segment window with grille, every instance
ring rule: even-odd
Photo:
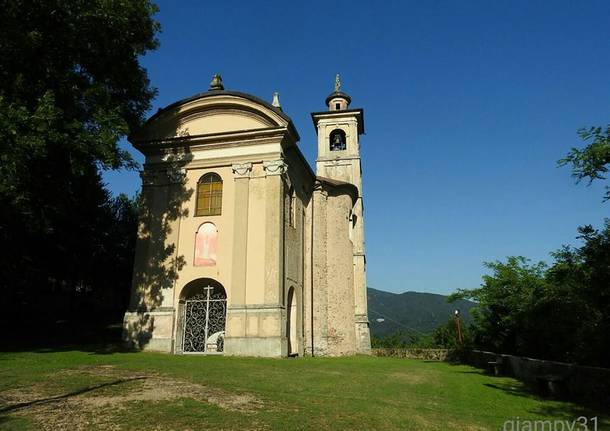
[[[223,185],[222,180],[218,174],[214,173],[208,173],[201,177],[198,183],[197,190],[197,196],[195,216],[203,216],[220,215],[222,206],[222,191]]]

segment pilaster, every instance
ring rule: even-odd
[[[262,170],[257,166],[256,173],[252,174],[252,164],[232,165],[235,181],[235,203],[231,298],[227,312],[227,331],[225,339],[225,354],[230,355],[242,355],[280,357],[287,355],[287,344],[285,332],[285,310],[282,302],[283,276],[283,211],[284,175],[288,166],[282,159],[262,162]],[[250,212],[251,204],[256,204],[259,213],[255,214]],[[264,260],[260,259],[264,267],[256,263],[263,252]],[[253,238],[260,238],[253,243],[247,239],[254,234]],[[250,275],[261,273],[261,279]]]
[[[225,354],[236,354],[240,352],[239,340],[243,339],[246,334],[246,323],[247,315],[243,310],[246,298],[247,248],[248,226],[249,190],[252,168],[252,163],[245,163],[241,164],[233,164],[232,169],[235,184],[234,197],[233,234],[231,277],[232,282],[229,288],[227,316],[225,339]]]
[[[283,252],[284,230],[284,182],[283,177],[287,170],[288,166],[283,160],[266,161],[262,163],[266,177],[265,184],[266,195],[265,222],[265,260],[267,268],[265,274],[265,302],[283,304]]]
[[[246,284],[247,250],[248,218],[249,194],[249,187],[250,177],[252,170],[252,163],[244,163],[242,164],[233,164],[232,171],[234,176],[235,186],[234,214],[232,260],[232,284],[229,297],[230,304],[235,305],[245,305]]]

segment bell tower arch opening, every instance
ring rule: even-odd
[[[330,134],[329,138],[330,144],[330,151],[342,151],[346,150],[346,133],[341,129],[334,129]]]

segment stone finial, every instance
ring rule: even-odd
[[[273,94],[272,105],[273,106],[281,110],[281,106],[279,98],[279,94],[278,92],[274,92]]]
[[[340,74],[338,73],[336,74],[335,83],[335,92],[340,92],[341,90]]]
[[[212,80],[210,84],[209,90],[224,90],[224,85],[223,87],[222,79],[220,74],[216,73],[215,75],[214,73]]]

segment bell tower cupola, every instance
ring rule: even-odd
[[[311,113],[317,134],[318,142],[318,153],[316,163],[316,171],[317,175],[350,183],[361,189],[360,144],[360,137],[364,132],[364,114],[363,109],[350,109],[351,97],[341,90],[341,83],[339,73],[335,77],[334,91],[325,99],[329,110]]]
[[[337,74],[335,80],[335,85],[334,90],[326,99],[326,104],[330,111],[336,111],[347,110],[351,101],[351,97],[347,94],[341,91],[341,83],[339,74]]]

